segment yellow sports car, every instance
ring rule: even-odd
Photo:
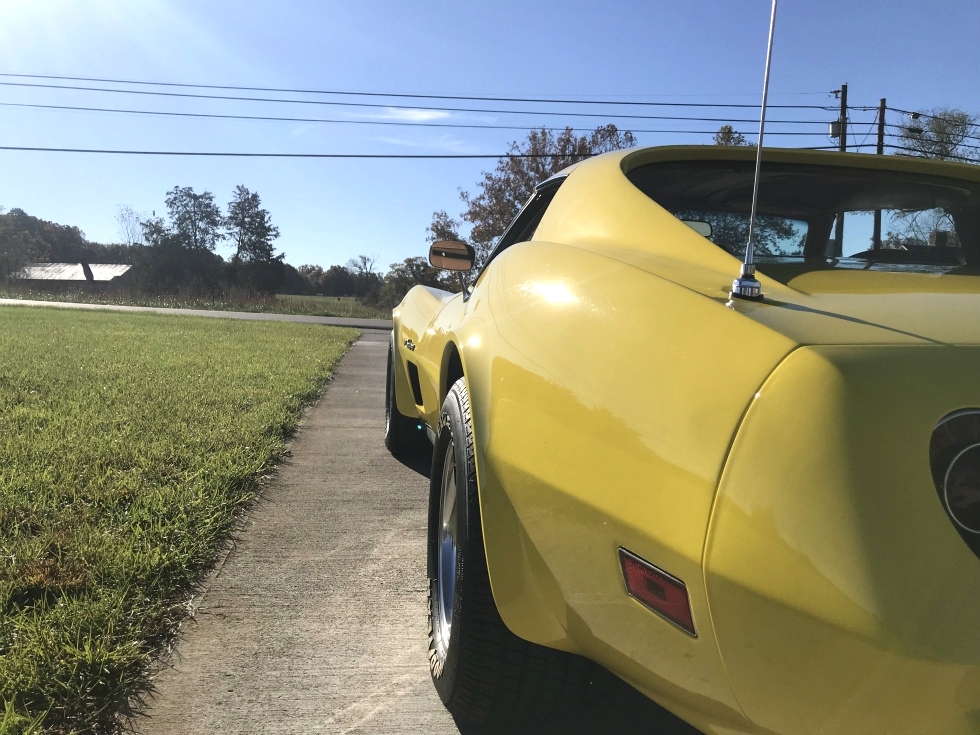
[[[428,544],[430,665],[441,698],[460,723],[506,723],[572,686],[575,666],[548,666],[552,648],[597,662],[704,733],[951,735],[980,734],[980,166],[898,157],[770,149],[763,152],[754,237],[759,299],[735,298],[730,292],[745,252],[752,200],[755,148],[659,147],[611,153],[579,163],[540,185],[468,288],[459,294],[416,286],[395,310],[389,363],[386,444],[397,457],[432,451]],[[434,266],[465,272],[474,262],[469,245],[438,241],[429,252]]]

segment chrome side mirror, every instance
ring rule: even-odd
[[[473,247],[463,242],[451,241],[437,241],[431,244],[429,255],[429,263],[436,268],[460,272],[472,270],[475,260],[475,251]]]

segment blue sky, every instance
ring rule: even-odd
[[[760,98],[770,0],[632,1],[601,5],[574,0],[463,2],[173,0],[5,0],[0,28],[0,72],[205,84],[391,93],[564,98],[615,101],[757,103]],[[0,151],[0,205],[80,228],[95,242],[118,241],[117,206],[163,214],[165,193],[176,185],[211,191],[223,206],[238,183],[258,192],[282,234],[276,244],[292,265],[343,263],[360,253],[377,255],[379,268],[426,251],[425,230],[435,209],[460,214],[459,189],[475,191],[481,172],[493,168],[494,160],[394,160],[193,158]],[[326,123],[196,119],[12,107],[10,103],[369,121],[592,127],[610,120],[627,129],[713,131],[723,123],[616,119],[613,112],[756,119],[757,111],[530,104],[511,108],[609,113],[608,117],[591,118],[188,99],[0,85],[0,145],[141,150],[388,154],[503,153],[522,131]],[[847,82],[852,106],[876,106],[880,97],[901,110],[952,106],[980,114],[980,4],[976,0],[780,1],[770,91],[771,104],[836,105],[830,91]],[[825,126],[836,114],[821,110],[773,110],[769,119],[818,121],[810,125],[774,125],[768,129],[809,131],[812,137],[766,137],[769,145],[830,145]],[[637,133],[642,145],[710,142],[711,134]],[[850,136],[863,140],[871,128],[874,112],[854,111]],[[269,94],[276,97],[413,104],[408,100]],[[440,104],[501,110],[508,105],[456,101]],[[734,127],[754,139],[758,123],[738,123]],[[889,113],[888,124],[902,122],[899,113]],[[4,76],[0,82],[32,82]]]

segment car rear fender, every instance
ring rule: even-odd
[[[898,346],[815,346],[798,348],[779,365],[756,395],[737,434],[721,477],[705,546],[705,583],[712,622],[732,688],[746,715],[765,731],[807,733],[974,733],[980,720],[980,563],[944,512],[930,470],[930,438],[940,419],[960,409],[980,406],[980,347]]]
[[[682,713],[708,708],[734,728],[740,717],[713,638],[703,586],[702,556],[709,516],[720,473],[733,436],[754,392],[795,344],[715,300],[599,253],[537,240],[508,248],[488,266],[468,303],[472,312],[456,333],[470,392],[484,539],[494,599],[505,623],[514,633],[534,642],[586,654]],[[686,582],[699,635],[692,637],[649,611],[625,592],[618,554],[621,545]]]

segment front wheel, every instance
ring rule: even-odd
[[[490,585],[482,537],[469,400],[464,377],[451,387],[442,408],[439,431],[433,451],[428,532],[429,622],[429,661],[432,680],[445,706],[461,725],[508,725],[547,717],[589,684],[591,668],[588,660],[527,642],[507,630],[495,606]]]

